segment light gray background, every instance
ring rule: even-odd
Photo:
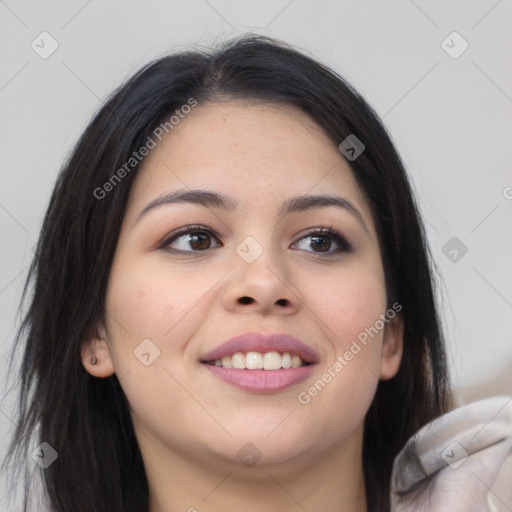
[[[349,79],[383,118],[411,174],[425,221],[434,260],[442,277],[442,308],[454,382],[463,401],[500,393],[512,394],[512,32],[512,0],[450,1],[324,1],[278,0],[254,2],[229,0],[124,2],[105,1],[57,2],[0,0],[0,142],[0,220],[1,238],[0,297],[1,381],[6,390],[5,365],[18,321],[15,317],[23,283],[46,206],[60,165],[106,95],[148,60],[195,43],[207,45],[249,31],[275,36],[304,49]],[[13,423],[12,393],[0,403],[0,454],[2,458]],[[43,30],[49,32],[60,46],[48,59],[42,59],[30,46]],[[440,45],[455,30],[470,44],[467,50],[455,60]],[[443,252],[444,245],[455,236],[469,249],[464,256],[454,263]],[[3,476],[0,483],[0,510],[6,493]],[[451,37],[444,43],[459,49],[461,43]]]

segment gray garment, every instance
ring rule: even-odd
[[[424,427],[408,441],[395,460],[392,477],[392,512],[494,512],[495,509],[490,500],[490,490],[495,481],[506,458],[512,451],[512,397],[501,396],[475,402],[452,411],[438,418]]]

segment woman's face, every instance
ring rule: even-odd
[[[230,469],[257,464],[263,468],[303,464],[329,454],[360,453],[363,419],[374,395],[379,378],[391,378],[398,369],[401,353],[401,329],[398,315],[386,313],[385,279],[376,231],[367,201],[339,150],[309,117],[295,109],[244,102],[212,103],[195,107],[146,157],[132,187],[108,283],[104,337],[89,341],[83,352],[83,364],[91,374],[102,378],[115,372],[128,400],[135,430],[145,460],[162,457],[169,461],[184,460]],[[244,334],[251,335],[223,348],[226,341]],[[93,367],[88,361],[93,355],[99,360]],[[188,194],[188,201],[179,201],[180,194]]]

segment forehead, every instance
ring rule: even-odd
[[[240,203],[266,200],[278,205],[285,197],[308,193],[336,193],[350,198],[364,210],[367,206],[363,192],[357,185],[351,169],[332,140],[311,118],[296,108],[285,105],[273,105],[243,101],[200,104],[181,120],[144,159],[132,187],[130,203],[139,207],[161,194],[175,190],[204,188],[217,190],[239,199]]]

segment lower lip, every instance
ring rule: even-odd
[[[209,364],[205,364],[206,368],[212,372],[216,377],[233,386],[243,390],[261,394],[268,394],[281,391],[294,385],[307,378],[313,372],[314,363],[303,367],[275,370],[256,370],[225,368]]]

